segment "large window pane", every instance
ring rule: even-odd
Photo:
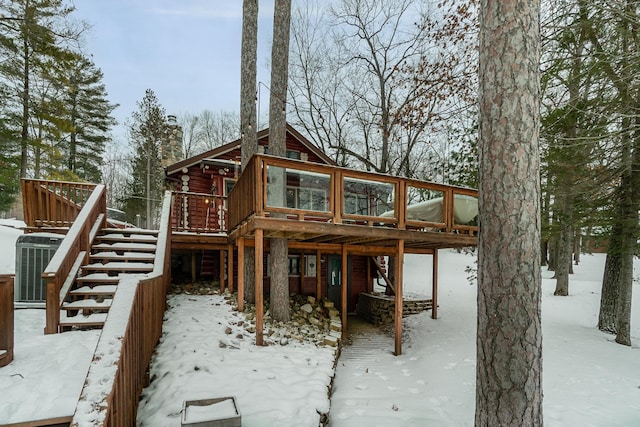
[[[344,214],[371,216],[379,216],[388,211],[394,209],[395,191],[395,184],[354,178],[344,178]]]

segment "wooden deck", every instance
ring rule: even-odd
[[[334,253],[341,251],[346,244],[351,252],[374,255],[393,253],[398,242],[403,241],[406,253],[432,253],[435,249],[477,246],[477,226],[457,223],[454,214],[455,197],[477,197],[477,190],[378,174],[356,171],[349,169],[263,155],[255,155],[227,198],[203,194],[174,192],[173,203],[174,221],[172,225],[172,249],[205,249],[226,250],[228,245],[236,245],[239,238],[247,239],[244,244],[253,245],[256,230],[262,230],[263,238],[286,238],[292,247],[303,249],[321,249]],[[407,206],[425,199],[442,198],[441,218],[427,221],[408,214]],[[287,194],[279,199],[272,197],[273,170],[285,177]],[[309,197],[304,203],[292,196],[304,192],[316,197],[314,206]],[[190,219],[191,223],[179,219],[179,213]],[[355,197],[361,202],[358,208],[352,204]],[[204,225],[203,212],[210,216]],[[202,208],[209,205],[217,207],[213,209]]]
[[[228,200],[229,244],[240,238],[254,238],[256,230],[261,229],[265,238],[285,238],[311,248],[318,248],[325,244],[368,247],[373,254],[395,247],[399,241],[403,241],[406,252],[421,253],[443,248],[453,248],[477,245],[477,226],[457,223],[454,214],[454,204],[459,196],[477,198],[477,190],[383,175],[262,155],[254,156],[230,194]],[[425,220],[408,214],[408,207],[417,202],[436,197],[442,198],[442,214],[440,218]],[[286,176],[288,194],[279,200],[271,196],[274,191],[272,170]],[[316,206],[311,205],[292,207],[297,202],[288,195],[294,191],[318,193]],[[358,196],[360,206],[355,207],[352,200]]]

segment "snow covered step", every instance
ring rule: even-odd
[[[135,262],[109,262],[105,264],[98,263],[86,265],[82,267],[83,272],[109,272],[138,273],[151,272],[153,269],[153,263]]]
[[[85,284],[110,284],[117,285],[120,280],[119,274],[118,276],[110,276],[106,273],[94,273],[79,277],[78,277],[75,282],[82,285]]]
[[[92,250],[97,251],[114,251],[118,253],[122,253],[126,251],[145,252],[155,253],[156,249],[156,245],[147,243],[125,242],[115,242],[113,243],[100,243],[92,245]]]
[[[134,234],[126,235],[119,233],[109,233],[111,234],[100,235],[96,236],[96,241],[101,242],[118,242],[155,243],[157,240],[157,236],[145,234]]]
[[[106,299],[103,301],[98,301],[94,299],[83,299],[71,302],[66,302],[62,304],[62,310],[78,310],[82,309],[93,310],[107,310],[110,308],[112,301],[111,299]]]
[[[116,289],[117,285],[97,285],[92,287],[88,286],[83,286],[77,289],[72,290],[70,293],[72,295],[83,296],[81,295],[104,296],[111,296],[115,294]]]
[[[127,228],[123,229],[117,228],[104,228],[102,230],[103,234],[121,234],[127,236],[132,234],[158,236],[158,230],[153,230],[137,228]]]
[[[80,327],[103,326],[106,320],[107,313],[94,313],[87,315],[80,314],[73,316],[68,316],[67,311],[62,311],[60,317],[59,327]]]
[[[153,262],[155,258],[154,254],[146,252],[147,253],[135,252],[121,252],[120,254],[114,251],[107,251],[103,252],[100,252],[90,255],[90,260],[115,261],[120,261],[124,262],[135,261],[148,261]]]

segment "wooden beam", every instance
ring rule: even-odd
[[[245,239],[240,237],[237,241],[238,251],[238,307],[238,311],[242,312],[244,309],[244,257]]]
[[[256,322],[256,345],[260,346],[264,346],[263,335],[263,313],[264,309],[263,300],[263,255],[264,257],[263,248],[263,229],[256,229],[255,232],[255,300]]]
[[[321,251],[317,249],[316,254],[316,298],[319,302],[320,301],[322,294],[321,270]]]
[[[395,355],[398,356],[402,354],[402,325],[403,303],[403,276],[404,254],[404,240],[399,240],[397,244],[397,250],[395,272],[396,277],[395,308]]]
[[[438,290],[438,252],[436,249],[433,254],[432,279],[432,318],[437,320],[437,306],[438,300],[437,296]]]
[[[225,251],[220,249],[219,254],[219,272],[220,292],[224,292],[225,288]]]
[[[230,243],[227,250],[227,272],[228,288],[230,293],[234,292],[233,274],[234,270],[234,247]]]
[[[342,256],[341,277],[341,306],[342,328],[342,334],[343,338],[346,337],[347,329],[347,309],[348,287],[348,269],[347,271],[348,263],[348,254],[345,246],[343,246]]]

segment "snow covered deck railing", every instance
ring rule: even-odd
[[[132,277],[122,279],[116,289],[115,295],[96,348],[71,425],[80,427],[87,426],[135,426],[139,395],[148,381],[147,371],[153,352],[162,332],[162,326],[165,307],[165,297],[170,285],[171,192],[166,192],[164,198],[153,271],[144,278]]]
[[[307,220],[331,223],[393,228],[400,230],[412,230],[472,233],[478,231],[473,222],[478,213],[477,200],[477,190],[338,167],[263,155],[254,155],[228,197],[228,222],[230,232],[251,217],[266,218],[278,213],[291,220]]]
[[[22,179],[21,182],[23,202],[24,220],[28,227],[68,227],[74,222],[82,207],[87,201],[97,184],[41,180]]]
[[[12,362],[13,358],[14,336],[14,279],[12,275],[0,275],[0,367],[5,366]]]
[[[70,275],[75,276],[81,265],[88,263],[86,254],[90,253],[91,245],[98,230],[105,226],[106,214],[106,195],[105,186],[101,184],[96,186],[73,223],[62,242],[42,274],[46,284],[46,319],[45,334],[58,333],[60,318],[60,308],[65,296],[60,294],[64,284]]]
[[[172,206],[172,230],[178,232],[212,233],[223,232],[227,231],[226,217],[227,217],[226,197],[222,196],[201,193],[185,192],[174,192]]]

